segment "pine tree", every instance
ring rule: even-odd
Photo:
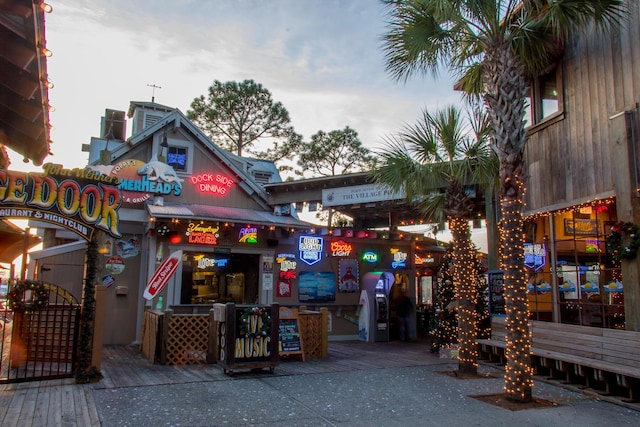
[[[431,352],[437,352],[441,348],[457,343],[457,321],[455,304],[450,306],[455,300],[455,287],[453,282],[452,253],[450,247],[445,254],[437,276],[437,287],[434,307],[435,312],[430,321]],[[481,338],[488,338],[490,329],[490,318],[488,310],[488,301],[486,271],[476,250],[473,264],[477,293],[476,311],[477,315],[477,328],[476,337]]]
[[[441,348],[457,342],[457,321],[455,308],[448,307],[454,301],[455,293],[452,265],[452,251],[449,247],[444,256],[439,270],[437,276],[437,285],[434,308],[435,312],[430,321],[431,352],[437,352]]]

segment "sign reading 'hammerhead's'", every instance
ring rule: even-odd
[[[0,169],[0,218],[29,219],[51,223],[65,228],[81,236],[87,240],[91,239],[96,228],[104,231],[117,238],[122,236],[118,229],[119,222],[118,211],[121,204],[121,196],[118,187],[119,179],[88,169],[66,169],[57,164],[48,163],[43,165],[43,173],[32,173],[13,171]]]

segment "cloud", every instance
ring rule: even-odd
[[[151,100],[186,111],[194,98],[206,93],[213,80],[238,81],[251,78],[265,87],[289,110],[295,129],[307,138],[319,130],[329,131],[350,126],[358,132],[363,143],[371,147],[381,141],[383,135],[398,131],[404,124],[416,121],[424,107],[431,109],[461,101],[444,69],[438,81],[430,77],[416,76],[404,84],[395,82],[386,74],[380,38],[384,30],[384,13],[379,0],[325,0],[321,1],[275,0],[197,1],[193,0],[96,0],[89,3],[83,0],[67,0],[53,3],[54,12],[47,16],[47,46],[55,53],[48,63],[50,77],[56,86],[50,92],[50,98],[57,111],[51,115],[54,159],[70,167],[84,166],[87,156],[80,152],[81,144],[89,142],[91,136],[99,136],[100,120],[106,108],[128,110],[129,101]],[[162,86],[154,91],[149,84]]]

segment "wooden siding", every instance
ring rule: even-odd
[[[217,195],[206,193],[202,193],[197,189],[199,188],[190,181],[190,176],[180,176],[185,180],[182,184],[182,194],[178,197],[166,197],[165,200],[186,203],[204,205],[211,205],[238,208],[263,210],[253,198],[246,193],[240,186],[241,178],[237,176],[208,150],[198,144],[194,144],[193,149],[193,176],[206,173],[213,174],[219,174],[230,178],[235,182],[228,190],[225,195]]]
[[[253,197],[240,187],[241,178],[235,175],[230,168],[226,166],[210,151],[198,143],[193,143],[192,139],[189,148],[189,154],[192,158],[192,174],[177,172],[182,179],[182,192],[179,196],[169,195],[163,197],[166,202],[206,205],[263,210]],[[224,196],[201,193],[195,185],[191,183],[190,176],[205,173],[220,174],[233,179],[234,183]],[[127,159],[139,159],[144,162],[149,162],[154,154],[151,143],[145,143],[133,149],[113,163]],[[186,141],[177,134],[171,134],[171,140]]]
[[[85,267],[84,260],[86,249],[83,248],[76,251],[64,253],[45,258],[38,259],[38,275],[37,279],[60,286],[69,292],[80,302],[82,298],[84,271]]]
[[[549,120],[530,129],[525,151],[525,157],[527,178],[526,213],[543,211],[584,202],[598,196],[614,193],[613,174],[617,172],[610,153],[609,118],[614,114],[635,108],[640,98],[640,18],[640,8],[635,8],[634,15],[622,30],[617,30],[602,36],[597,36],[594,30],[578,35],[567,42],[562,70],[564,90],[564,111],[558,120]]]

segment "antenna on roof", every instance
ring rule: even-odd
[[[152,98],[151,102],[155,102],[155,89],[161,89],[163,88],[159,86],[154,84],[147,84],[148,87],[152,87]]]

